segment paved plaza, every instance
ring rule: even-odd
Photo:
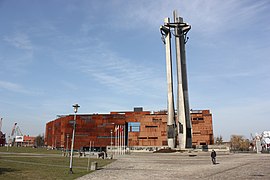
[[[223,179],[265,179],[270,180],[270,154],[247,154],[241,153],[237,154],[225,153],[221,153],[217,152],[217,163],[219,164],[213,165],[211,163],[210,152],[182,153],[133,153],[129,155],[125,155],[121,157],[117,157],[117,161],[103,168],[78,179],[80,180],[95,179],[100,180],[104,179],[106,180],[115,179],[119,180],[124,179],[138,180],[143,179],[167,180],[182,179]]]

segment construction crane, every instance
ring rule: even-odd
[[[1,118],[0,121],[0,146],[4,146],[6,142],[5,138],[5,134],[3,134],[1,130],[2,126],[2,122],[3,118]]]
[[[1,117],[0,122],[0,131],[1,133],[2,123],[3,117],[2,119]]]
[[[14,136],[17,123],[15,122],[12,129],[11,133],[9,137],[8,144],[8,146],[13,146],[15,142],[15,137]]]
[[[15,130],[16,134],[16,136],[23,136],[23,135],[18,125],[16,128],[16,132]]]
[[[15,131],[17,123],[15,123],[12,129],[11,133],[11,137],[14,136]]]
[[[11,134],[11,140],[10,140],[12,144],[12,146],[16,145],[14,144],[17,143],[17,146],[20,141],[22,144],[23,140],[23,135],[18,125],[16,124],[18,123],[15,123],[12,129]]]

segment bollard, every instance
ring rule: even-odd
[[[97,162],[91,162],[91,169],[92,171],[97,170]]]

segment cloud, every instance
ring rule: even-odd
[[[212,83],[217,82],[223,79],[234,79],[247,78],[252,77],[252,73],[250,72],[235,72],[231,71],[231,72],[224,73],[220,72],[215,72],[215,74],[205,74],[199,73],[201,74],[195,73],[197,74],[192,74],[192,79],[204,82],[210,82]]]
[[[11,76],[16,76],[29,73],[27,66],[32,62],[33,58],[33,53],[29,51],[22,52],[20,51],[16,51],[9,49],[5,51],[4,50],[2,57],[0,57],[2,69],[0,72],[0,74],[8,74]]]
[[[96,62],[90,61],[85,61],[79,65],[79,68],[85,73],[93,77],[98,82],[102,84],[129,94],[139,94],[143,93],[144,89],[142,86],[147,87],[151,84],[150,78],[154,78],[154,70],[149,67],[145,67],[139,64],[135,64],[132,60],[118,56],[113,52],[107,49],[99,57],[99,54],[94,55],[90,58]]]
[[[32,62],[34,53],[34,48],[30,38],[27,33],[21,32],[14,32],[16,33],[6,34],[3,38],[3,42],[5,42],[0,45],[1,52],[2,51],[0,59],[1,59],[2,70],[0,73],[8,73],[13,76],[15,76],[27,73],[27,71],[26,67]]]
[[[165,1],[133,1],[132,3],[128,3],[122,11],[116,13],[124,15],[118,17],[120,23],[116,25],[125,28],[134,28],[138,27],[146,29],[158,29],[159,25],[162,24],[165,17],[169,17],[173,20],[172,11],[174,10],[178,10],[178,15],[184,17],[184,21],[188,23],[193,27],[191,31],[206,35],[217,33],[226,32],[239,29],[239,27],[245,25],[245,26],[265,23],[265,21],[259,21],[257,14],[267,11],[269,4],[267,1],[247,1],[229,0],[225,1],[209,0],[193,0],[192,2],[188,1],[175,1],[171,2]],[[263,20],[267,20],[266,16]]]
[[[1,81],[0,79],[0,91],[1,89],[3,90],[7,90],[11,92],[20,93],[21,93],[29,95],[39,95],[43,93],[40,91],[31,91],[23,87],[22,85],[6,81]]]
[[[98,84],[116,90],[116,92],[120,92],[128,94],[141,94],[145,93],[145,89],[148,89],[149,92],[153,91],[157,91],[163,86],[159,83],[163,81],[166,85],[165,75],[161,77],[156,75],[156,67],[154,63],[153,66],[147,66],[136,62],[141,62],[137,59],[130,59],[130,58],[121,56],[120,54],[112,50],[108,44],[104,41],[99,39],[91,39],[92,43],[90,43],[83,37],[80,43],[80,39],[77,39],[75,43],[77,47],[70,49],[66,52],[58,52],[54,51],[53,55],[56,63],[63,67],[76,69],[76,72],[80,72],[89,77],[93,81]],[[59,59],[60,54],[65,54],[65,57]],[[150,96],[154,93],[149,93]]]
[[[216,34],[226,33],[241,30],[244,28],[249,28],[247,29],[258,27],[264,25],[268,15],[265,17],[258,15],[265,12],[269,2],[263,1],[239,1],[235,0],[221,1],[211,0],[213,1],[197,1],[193,2],[191,6],[185,8],[185,13],[184,17],[189,20],[192,27],[192,31],[206,35],[211,35],[212,36]]]
[[[16,33],[12,36],[6,36],[4,37],[4,41],[8,42],[11,45],[19,49],[28,50],[33,50],[33,47],[31,42],[27,34],[23,33]]]
[[[0,81],[0,89],[4,89],[15,92],[25,92],[25,90],[18,84],[13,83],[4,81]]]

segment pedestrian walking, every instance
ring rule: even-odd
[[[212,149],[211,155],[212,163],[215,164],[216,164],[216,152],[213,150]]]

